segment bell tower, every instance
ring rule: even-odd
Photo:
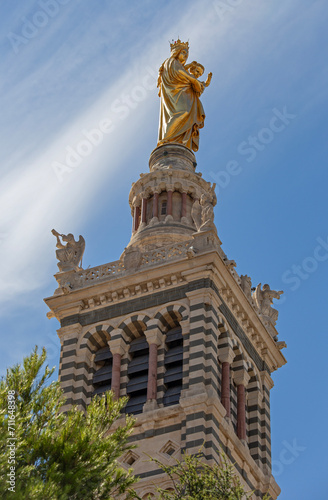
[[[124,466],[132,467],[141,478],[137,490],[143,495],[156,492],[153,483],[169,486],[169,482],[154,463],[146,461],[146,454],[154,456],[168,464],[173,457],[180,458],[182,451],[197,452],[202,445],[208,462],[218,461],[218,450],[223,449],[250,490],[255,490],[255,498],[261,498],[267,491],[275,500],[280,491],[271,474],[270,429],[270,392],[273,386],[271,374],[286,362],[280,350],[286,344],[277,341],[274,310],[266,293],[278,293],[260,286],[252,296],[250,278],[237,275],[234,261],[229,260],[223,251],[213,220],[213,208],[216,202],[214,186],[204,180],[196,170],[195,155],[181,144],[166,144],[156,148],[150,156],[149,169],[132,186],[129,199],[133,221],[131,240],[119,260],[85,270],[78,267],[56,273],[58,287],[53,296],[44,299],[61,326],[58,332],[61,343],[60,380],[67,399],[66,405],[76,404],[85,409],[93,395],[112,389],[117,396],[129,395],[126,412],[138,415],[133,439],[139,447],[121,459]]]
[[[131,239],[118,260],[83,270],[80,266],[85,243],[81,235],[77,242],[72,235],[61,235],[55,231],[59,272],[55,275],[58,285],[54,295],[44,300],[50,309],[49,317],[56,317],[60,324],[58,332],[61,344],[59,376],[66,398],[66,408],[73,404],[85,409],[93,396],[111,389],[117,397],[128,395],[129,399],[125,412],[136,415],[137,421],[132,439],[139,447],[120,458],[124,467],[133,467],[140,480],[136,488],[141,498],[156,497],[156,486],[170,489],[171,483],[155,463],[148,460],[148,454],[167,464],[174,464],[174,458],[181,458],[182,452],[197,453],[201,447],[208,463],[218,463],[220,450],[231,460],[247,489],[254,491],[253,498],[261,500],[266,492],[275,500],[281,492],[271,473],[270,391],[274,385],[270,374],[286,363],[281,349],[287,345],[279,340],[275,325],[279,314],[271,305],[282,294],[261,283],[253,291],[250,277],[238,275],[235,262],[229,259],[222,249],[214,222],[215,186],[205,180],[197,169],[194,151],[198,151],[199,131],[204,125],[205,115],[199,97],[212,80],[210,72],[205,83],[198,80],[205,68],[195,61],[186,66],[190,45],[178,40],[171,44],[171,55],[160,67],[158,84],[161,101],[159,142],[150,156],[148,172],[142,173],[130,190],[129,201],[133,221]]]

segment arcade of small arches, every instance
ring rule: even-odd
[[[155,404],[157,408],[178,404],[183,387],[188,385],[188,372],[187,365],[189,356],[188,349],[184,340],[189,333],[188,311],[184,304],[167,306],[152,317],[140,314],[128,317],[117,327],[109,325],[98,325],[86,333],[79,342],[81,350],[86,349],[91,356],[92,394],[101,394],[108,390],[112,390],[116,397],[128,396],[129,400],[125,409],[126,413],[138,414],[144,411],[147,403]],[[226,417],[230,419],[237,435],[242,441],[247,442],[247,410],[250,399],[259,403],[262,397],[262,392],[258,370],[248,359],[240,343],[231,333],[223,318],[218,325],[217,360],[217,390],[222,404],[226,411]]]
[[[168,216],[174,221],[186,224],[191,223],[191,211],[193,203],[200,198],[194,189],[185,187],[178,183],[168,185],[164,184],[154,187],[150,187],[133,199],[133,227],[132,232],[134,233],[138,230],[140,226],[148,225],[151,221],[156,222],[164,222]]]

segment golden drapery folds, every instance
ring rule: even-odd
[[[198,151],[199,143],[199,129],[204,126],[205,115],[204,110],[199,98],[204,89],[204,84],[187,71],[184,66],[185,61],[188,56],[188,50],[185,50],[185,60],[180,54],[181,50],[172,50],[171,57],[164,62],[160,69],[159,79],[158,83],[159,89],[159,95],[161,99],[160,108],[160,114],[158,146],[170,142],[179,143],[194,151]]]

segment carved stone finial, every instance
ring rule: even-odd
[[[240,285],[244,293],[249,301],[252,301],[252,295],[251,291],[252,285],[251,278],[247,275],[241,275],[240,277],[241,281]]]
[[[187,250],[186,254],[188,258],[189,259],[193,258],[196,254],[195,248],[192,246],[190,246]]]
[[[202,223],[199,231],[203,231],[209,229],[215,229],[214,218],[214,208],[212,202],[212,197],[204,193],[201,197],[200,204],[202,208]]]
[[[268,284],[263,285],[263,287],[261,290],[261,282],[256,288],[252,296],[256,305],[264,319],[270,323],[271,323],[274,327],[278,318],[278,311],[272,307],[273,299],[280,299],[280,297],[283,293],[283,291],[277,291],[271,290]]]
[[[132,270],[137,268],[140,266],[142,259],[142,254],[139,249],[140,248],[134,247],[127,247],[124,252],[123,255],[123,260],[125,269]]]
[[[57,242],[56,246],[59,250],[56,250],[56,256],[59,262],[57,264],[60,272],[77,271],[81,269],[80,265],[82,261],[83,254],[85,249],[85,242],[84,238],[80,235],[78,241],[75,241],[73,234],[70,233],[66,235],[60,234],[55,230],[53,228],[52,233],[57,238]],[[62,242],[60,240],[61,237]],[[62,243],[66,242],[66,244]]]
[[[193,204],[191,212],[191,215],[196,227],[197,231],[206,231],[213,228],[216,232],[216,228],[214,222],[214,214],[213,199],[213,195],[206,194],[202,194],[200,201],[196,200]]]
[[[199,231],[202,223],[202,209],[198,199],[196,199],[192,205],[191,214],[192,219],[196,227],[197,231]]]
[[[231,260],[229,259],[225,256],[223,259],[224,263],[229,270],[232,271],[233,271],[236,266],[237,268],[237,265],[235,261],[236,260]]]

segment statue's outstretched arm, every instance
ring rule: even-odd
[[[280,297],[283,293],[283,291],[277,291],[271,290],[270,293],[270,299],[272,300],[273,298],[278,299],[280,299]]]
[[[60,235],[55,229],[51,229],[53,230],[51,231],[54,236],[56,236],[57,241],[56,246],[56,247],[60,249],[65,248],[65,245],[62,244],[59,238],[59,237],[63,235]]]
[[[210,71],[210,74],[209,72],[205,83],[205,87],[208,87],[210,84],[212,78],[212,74]]]

